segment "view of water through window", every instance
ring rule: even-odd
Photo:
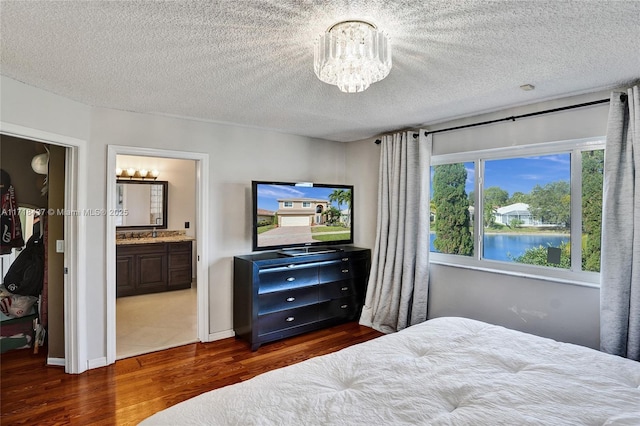
[[[581,185],[572,185],[572,152],[564,152],[542,155],[491,159],[435,165],[431,168],[432,183],[430,248],[432,252],[474,257],[478,248],[474,242],[474,224],[482,226],[483,234],[481,259],[521,263],[567,269],[571,268],[571,241],[572,219],[582,223],[582,235],[575,236],[582,239],[582,250],[573,254],[582,258],[582,270],[599,272],[602,177],[604,150],[574,151],[578,161]],[[571,198],[575,196],[582,200],[582,215],[573,219]],[[474,194],[477,180],[482,181],[480,198]],[[475,208],[481,199],[482,210]],[[481,177],[477,169],[483,171]]]
[[[484,239],[484,245],[483,258],[492,260],[507,261],[513,261],[514,258],[522,256],[526,250],[532,247],[559,247],[564,243],[569,243],[570,239],[568,235],[521,235],[499,234],[485,234]],[[430,235],[431,252],[437,252],[433,244],[436,235],[433,231]]]

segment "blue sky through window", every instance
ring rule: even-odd
[[[510,197],[516,192],[521,192],[528,195],[536,184],[543,187],[549,183],[564,180],[570,182],[570,153],[560,154],[491,160],[485,162],[485,178],[484,188],[496,186],[508,192]],[[466,162],[467,178],[465,189],[468,194],[474,190],[476,176],[474,162]],[[431,173],[433,179],[433,167]]]
[[[484,188],[496,186],[507,191],[510,197],[516,192],[521,192],[528,195],[535,185],[543,187],[549,183],[560,181],[570,181],[570,153],[549,155],[486,161],[485,165]],[[473,182],[470,189],[473,190]]]

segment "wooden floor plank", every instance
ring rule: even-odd
[[[253,353],[244,341],[233,338],[207,343],[196,343],[121,360],[110,366],[91,370],[79,375],[65,374],[62,367],[46,367],[46,347],[35,355],[29,350],[12,351],[1,355],[0,370],[0,424],[5,425],[35,424],[42,425],[134,425],[155,412],[207,391],[249,379],[261,373],[331,352],[378,337],[383,334],[352,322],[264,345]]]

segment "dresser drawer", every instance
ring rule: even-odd
[[[258,297],[259,315],[277,311],[286,310],[315,303],[318,303],[318,286],[314,285],[313,286],[283,290],[276,292],[260,294]]]
[[[282,330],[314,322],[318,320],[318,305],[312,305],[303,307],[261,315],[258,318],[258,334],[260,335]]]
[[[317,267],[290,267],[267,269],[261,269],[259,272],[259,294],[266,293],[293,288],[305,287],[317,284],[318,278]]]
[[[319,320],[336,319],[345,319],[350,320],[355,318],[358,308],[358,302],[352,297],[345,297],[347,298],[336,299],[323,303],[319,305]]]
[[[344,257],[334,262],[328,263],[320,267],[319,268],[319,283],[331,282],[339,280],[343,280],[351,278],[353,275],[353,269],[350,262],[348,257]]]
[[[345,280],[341,281],[333,282],[319,285],[319,300],[323,300],[336,299],[352,295],[355,291],[354,290],[354,283],[350,280]]]

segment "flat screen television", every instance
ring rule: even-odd
[[[254,251],[271,250],[279,250],[283,254],[293,256],[306,254],[336,251],[336,245],[353,244],[353,185],[283,182],[252,181],[252,238]]]

